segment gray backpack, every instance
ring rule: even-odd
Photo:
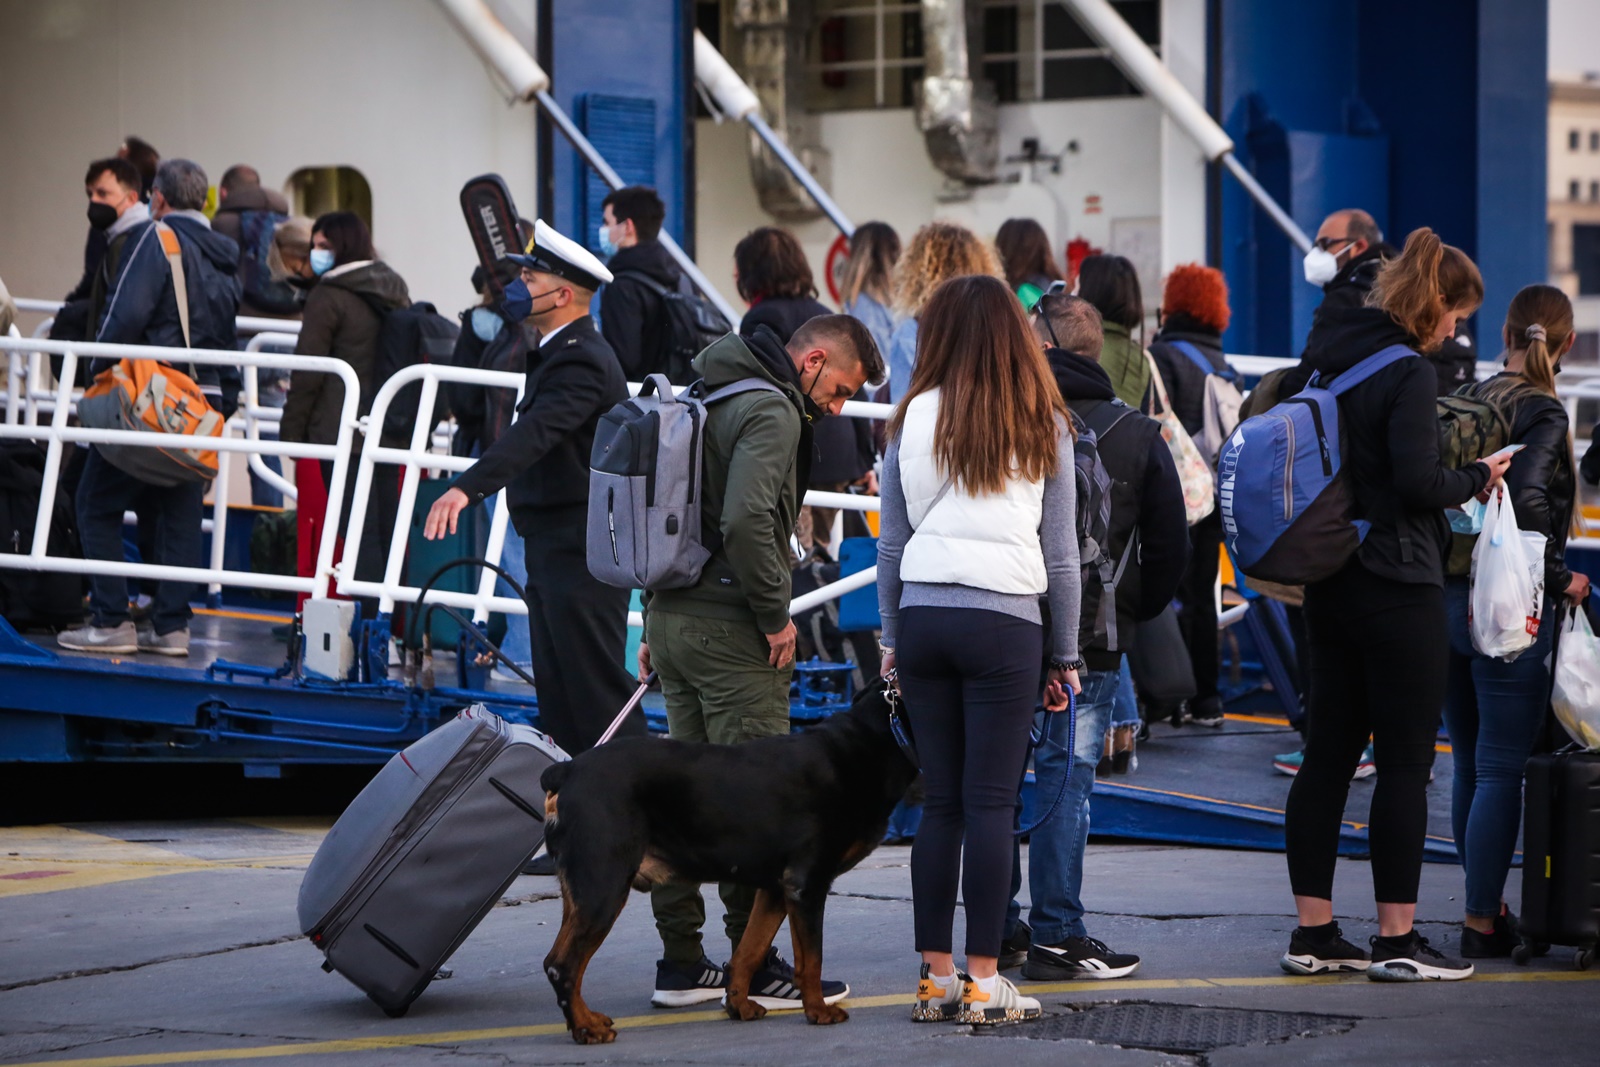
[[[684,588],[694,585],[711,553],[702,541],[701,500],[703,436],[708,406],[735,395],[760,390],[783,394],[774,383],[755,377],[733,382],[699,398],[700,384],[676,392],[663,374],[647,376],[638,396],[616,405],[599,419],[591,455],[590,491],[587,518],[587,564],[594,577],[608,585],[649,590]]]

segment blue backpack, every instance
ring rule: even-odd
[[[1371,524],[1354,517],[1354,499],[1347,479],[1340,476],[1342,460],[1338,397],[1384,369],[1417,353],[1403,345],[1387,347],[1338,375],[1331,387],[1323,388],[1315,375],[1302,392],[1239,424],[1218,457],[1219,493],[1225,540],[1231,555],[1248,577],[1297,586],[1331,577],[1346,563],[1362,543]]]

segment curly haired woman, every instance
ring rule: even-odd
[[[898,402],[908,387],[916,357],[918,320],[930,296],[939,285],[952,278],[965,275],[985,275],[1004,279],[999,260],[993,249],[970,230],[956,222],[934,221],[916,230],[897,267],[895,282],[896,312],[904,317],[892,336],[887,360],[890,372],[889,387],[891,401]]]

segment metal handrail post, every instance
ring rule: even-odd
[[[64,354],[59,389],[61,398],[52,417],[52,432],[48,441],[41,485],[30,559],[43,560],[47,554],[49,532],[55,509],[43,502],[55,500],[59,479],[64,442],[62,435],[66,429],[70,406],[67,402],[77,370],[77,355],[69,350]]]
[[[438,390],[438,378],[432,374],[424,376],[418,406],[418,417],[414,420],[410,445],[403,469],[398,509],[394,520],[384,578],[385,588],[392,588],[400,582],[410,528],[409,518],[414,512],[422,470],[416,456],[430,446],[433,428],[432,421],[423,414],[433,412]],[[369,414],[367,441],[369,451],[381,444],[382,417]],[[392,613],[395,604],[392,594],[385,592],[379,599],[379,613]],[[363,461],[363,475],[370,468],[376,478],[376,461],[369,465]]]

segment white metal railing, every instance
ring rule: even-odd
[[[367,434],[357,468],[354,500],[363,501],[369,492],[377,463],[403,467],[399,516],[412,515],[422,471],[462,472],[477,462],[470,458],[439,454],[428,446],[427,425],[416,418],[410,446],[402,448],[383,446],[375,434]],[[519,402],[525,382],[524,375],[424,363],[403,369],[379,388],[367,418],[369,426],[381,425],[401,388],[416,382],[422,383],[417,415],[432,411],[440,384],[447,382],[515,390]],[[381,581],[359,580],[353,574],[353,556],[348,550],[338,569],[337,590],[345,595],[378,597],[380,611],[392,611],[396,602],[416,603],[421,589],[404,583],[402,575],[410,522],[396,520]],[[429,601],[472,610],[475,621],[484,622],[492,611],[526,615],[524,602],[495,594],[496,575],[486,568],[475,593],[429,590]],[[876,567],[860,571],[795,599],[790,610],[796,613],[876,581]],[[804,497],[805,504],[865,512],[880,510],[878,497],[810,491]],[[502,490],[491,520],[485,559],[498,564],[510,513]],[[891,405],[851,401],[844,404],[841,417],[884,419],[893,411]],[[364,508],[353,503],[346,543],[358,543],[365,520]],[[630,625],[641,625],[640,614],[629,612]],[[639,383],[629,383],[630,394],[638,394]]]
[[[315,572],[312,576],[270,575],[223,569],[217,547],[225,532],[226,503],[224,492],[217,492],[213,525],[213,559],[208,567],[187,567],[108,560],[71,559],[49,556],[47,549],[54,508],[39,507],[30,554],[23,555],[0,553],[0,567],[123,577],[141,577],[326,595],[334,573],[333,558],[359,398],[359,381],[349,363],[332,357],[269,355],[231,350],[212,350],[7,338],[0,338],[0,352],[26,351],[63,357],[55,404],[49,425],[11,424],[0,426],[0,438],[46,441],[47,449],[40,500],[55,499],[65,443],[197,448],[224,453],[268,454],[330,461],[333,468],[326,519],[318,546]],[[327,445],[221,437],[157,434],[140,431],[96,429],[70,425],[71,395],[83,359],[160,359],[206,365],[283,366],[339,376],[345,388],[336,443]],[[218,478],[226,479],[227,463],[220,463]]]
[[[235,319],[238,334],[250,334],[267,331],[287,332],[298,335],[302,324],[297,320],[261,317],[239,316]],[[64,305],[64,301],[27,298],[16,298],[15,303],[19,311],[56,315]]]

